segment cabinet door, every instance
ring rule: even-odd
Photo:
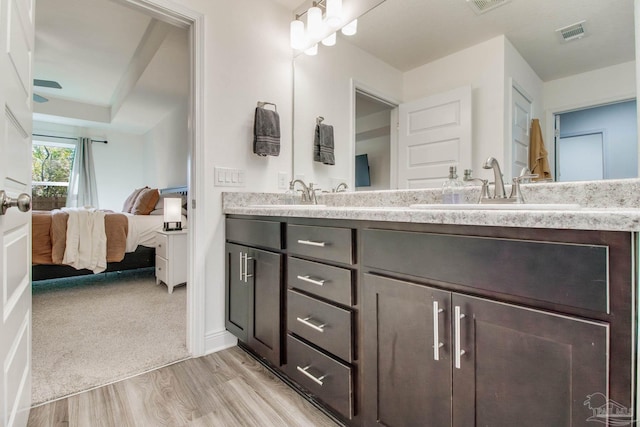
[[[451,394],[450,319],[450,293],[402,281],[365,274],[362,289],[363,299],[362,304],[363,320],[362,324],[364,348],[363,355],[363,385],[366,425],[376,424],[394,427],[428,425],[441,427],[451,425]],[[443,345],[434,349],[434,341]],[[443,312],[434,311],[434,303],[437,303],[437,309]]]
[[[249,280],[253,279],[253,285],[250,289],[250,323],[248,343],[252,349],[275,365],[280,367],[281,332],[283,328],[281,321],[282,277],[283,264],[282,255],[270,252],[254,249],[249,249],[248,275],[252,276]]]
[[[594,413],[587,402],[594,393],[602,393],[604,400],[608,396],[607,370],[608,364],[608,325],[461,295],[452,294],[454,337],[453,360],[453,424],[457,426],[584,426],[594,424],[586,420]],[[460,357],[460,366],[456,367],[456,330],[460,330],[460,349],[465,352]],[[457,307],[462,317],[457,328],[455,316]],[[605,404],[603,400],[593,407]]]
[[[242,246],[231,244],[226,244],[226,269],[225,316],[225,325],[227,330],[233,334],[241,341],[247,343],[248,337],[250,294],[251,278],[245,280],[244,273],[244,262],[243,257],[247,252],[247,248]]]

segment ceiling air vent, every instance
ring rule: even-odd
[[[479,15],[487,12],[498,7],[510,2],[512,0],[467,0],[467,3],[475,13]]]
[[[560,36],[562,41],[566,42],[584,37],[586,35],[584,26],[585,20],[578,22],[562,28],[555,30]]]

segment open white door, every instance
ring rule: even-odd
[[[10,207],[0,218],[0,355],[0,414],[2,426],[26,426],[31,402],[31,282],[30,278],[31,258],[31,214],[25,211],[31,202],[27,195],[31,193],[32,72],[31,68],[34,42],[34,0],[1,0],[0,5],[0,44],[2,48],[0,63],[0,148],[0,193],[16,200],[21,193],[26,193],[20,204],[22,208]]]
[[[522,169],[529,166],[529,153],[532,103],[529,97],[524,94],[516,87],[512,85],[512,122],[511,126],[512,130],[512,154],[511,175],[514,177],[519,175]]]
[[[398,188],[418,188],[439,187],[446,180],[450,166],[457,166],[460,177],[464,169],[471,169],[471,86],[465,86],[447,92],[438,94],[400,105],[399,110],[398,169]]]

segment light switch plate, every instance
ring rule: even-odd
[[[215,186],[234,187],[244,187],[246,184],[245,179],[246,175],[244,170],[240,169],[227,168],[223,167],[214,167]]]
[[[279,172],[278,175],[278,189],[281,189],[286,190],[288,187],[288,176],[287,172]]]

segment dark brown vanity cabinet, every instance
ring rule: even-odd
[[[349,228],[287,224],[287,231],[287,348],[287,362],[285,368],[287,375],[303,388],[318,398],[326,405],[346,419],[352,420],[356,414],[355,401],[356,376],[355,332],[356,312],[353,306],[355,250],[354,231]]]
[[[395,427],[421,425],[444,426],[568,426],[587,425],[591,410],[582,403],[593,393],[607,391],[608,339],[608,324],[569,317],[444,291],[426,286],[367,274],[364,278],[363,289],[364,384],[366,424]]]
[[[227,219],[225,318],[226,328],[242,342],[256,353],[276,366],[281,366],[281,308],[284,255],[275,251],[281,251],[281,223],[277,222],[231,219]],[[259,247],[273,248],[273,251],[257,248]],[[248,244],[244,245],[230,242],[238,242]]]
[[[584,402],[598,392],[622,407],[631,408],[633,400],[631,387],[634,362],[628,360],[632,339],[631,307],[630,244],[628,236],[608,244],[608,236],[580,234],[570,243],[384,230],[363,230],[363,271],[361,287],[363,392],[365,425],[404,426],[588,426],[594,409]],[[613,292],[611,288],[615,283],[629,286],[627,291]],[[521,237],[544,236],[544,231],[533,231]],[[544,266],[547,270],[532,274]]]

